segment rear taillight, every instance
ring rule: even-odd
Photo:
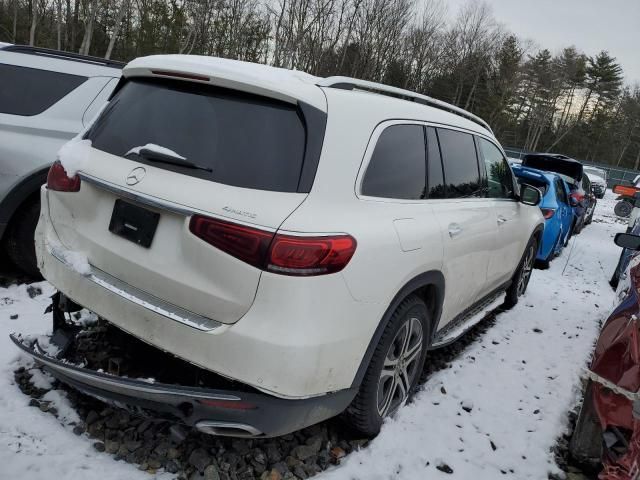
[[[70,177],[67,175],[66,171],[60,161],[56,161],[50,168],[47,177],[47,189],[62,192],[79,192],[81,181],[79,176],[77,175]]]
[[[315,237],[295,236],[277,234],[272,243],[267,264],[267,270],[288,275],[319,275],[337,272],[341,270],[348,264],[356,249],[356,242],[354,238],[348,235]]]
[[[194,215],[191,219],[189,228],[191,232],[206,242],[235,257],[260,269],[280,274],[298,276],[311,276],[339,272],[348,264],[356,249],[356,240],[348,235],[320,236],[298,236],[274,233],[259,229],[198,215]]]
[[[194,215],[191,219],[189,228],[191,232],[206,242],[235,257],[258,268],[263,268],[266,256],[273,237],[274,233],[233,223],[198,215]]]
[[[541,208],[541,211],[545,219],[549,219],[552,218],[555,213],[555,209],[545,208]]]
[[[579,193],[580,192],[574,192],[570,194],[571,197],[575,199],[578,203],[582,203],[584,199],[584,195]]]

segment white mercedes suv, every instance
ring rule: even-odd
[[[514,305],[527,286],[543,225],[538,190],[524,184],[519,190],[501,147],[484,121],[456,107],[407,91],[345,77],[319,78],[299,72],[217,58],[173,55],[138,58],[124,68],[123,77],[99,118],[88,130],[62,149],[42,191],[42,210],[35,238],[41,272],[61,293],[54,309],[87,308],[135,338],[233,382],[233,389],[151,382],[90,369],[47,354],[32,341],[14,335],[14,341],[64,381],[98,398],[180,421],[215,435],[278,436],[344,412],[347,419],[364,434],[377,434],[384,418],[399,409],[415,388],[429,350],[449,343],[499,304]]]

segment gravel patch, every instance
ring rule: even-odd
[[[48,389],[40,377],[52,378],[38,368],[21,367],[14,371],[15,382],[23,393],[31,397],[30,405],[56,417],[77,435],[87,437],[96,451],[112,455],[115,460],[137,465],[138,469],[154,474],[159,471],[171,473],[181,480],[258,480],[307,479],[324,470],[337,465],[352,452],[366,447],[369,441],[350,429],[338,417],[279,438],[265,439],[237,439],[207,435],[187,426],[135,416],[124,410],[112,407],[52,379]],[[130,337],[118,343],[121,332],[103,322],[99,322],[85,330],[64,357],[75,361],[88,361],[88,368],[118,369],[132,377],[146,374],[145,366],[135,368],[130,356],[134,351],[157,367],[157,358],[140,355],[138,342]],[[457,342],[449,346],[430,353],[421,383],[426,382],[431,374],[445,368],[471,343],[481,336],[495,321],[495,316],[490,314]],[[68,421],[69,415],[61,416],[57,402],[47,400],[49,392],[61,392],[77,416],[77,420]],[[176,365],[171,365],[158,373],[162,381],[170,381]],[[205,374],[197,377],[197,385],[207,385],[214,380]],[[185,376],[192,378],[198,373],[195,368]],[[442,472],[450,467],[442,465]]]

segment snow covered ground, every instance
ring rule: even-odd
[[[609,193],[598,205],[593,224],[585,229],[547,271],[535,271],[526,296],[514,310],[498,315],[496,323],[480,340],[470,345],[448,368],[433,375],[413,402],[385,424],[381,433],[368,447],[347,457],[342,465],[320,475],[319,480],[382,479],[495,479],[499,478],[542,479],[557,470],[550,450],[566,427],[567,413],[578,399],[580,376],[590,355],[601,322],[611,309],[614,296],[608,282],[620,251],[613,243],[613,234],[626,228],[613,215],[613,195]],[[64,426],[51,415],[29,406],[29,398],[22,394],[14,383],[13,372],[19,365],[29,365],[7,338],[9,332],[43,333],[50,328],[50,319],[42,313],[49,302],[51,287],[44,282],[33,286],[43,289],[41,294],[31,298],[26,285],[0,288],[0,479],[35,479],[48,478],[88,480],[151,478],[127,463],[114,461],[111,456],[94,450],[89,437],[73,435],[70,423],[74,421],[74,412],[66,406],[64,397],[48,394],[66,419]],[[37,380],[46,384],[47,378],[43,376]],[[164,472],[161,477],[172,478]]]

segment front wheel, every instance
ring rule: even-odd
[[[384,419],[397,411],[414,392],[424,366],[430,334],[430,316],[425,302],[417,295],[410,295],[395,310],[377,346],[357,395],[345,413],[347,422],[356,429],[367,436],[374,436],[379,432]]]
[[[525,293],[531,276],[538,246],[538,242],[534,236],[529,242],[526,248],[518,268],[515,273],[511,284],[507,290],[504,305],[506,308],[510,308],[516,305],[519,297]]]

